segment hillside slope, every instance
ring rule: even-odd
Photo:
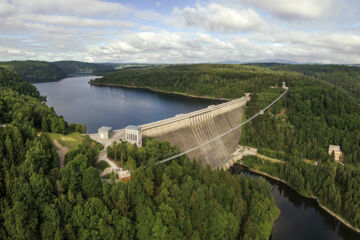
[[[355,97],[360,98],[360,67],[353,66],[339,65],[330,65],[308,64],[288,64],[266,63],[258,63],[256,64],[248,64],[250,65],[267,67],[273,70],[287,72],[293,72],[300,73],[306,76],[311,77],[318,79],[323,80],[343,89],[348,93]]]
[[[15,73],[28,82],[39,82],[56,81],[66,77],[66,75],[59,67],[52,63],[41,61],[33,61],[27,60],[29,61],[18,61],[0,62],[0,67],[6,68],[10,71]]]
[[[95,71],[109,71],[115,68],[114,67],[114,66],[109,64],[93,63],[74,61],[58,61],[53,63],[63,70],[66,74],[83,73],[91,73]]]

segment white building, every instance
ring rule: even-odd
[[[328,152],[330,156],[333,152],[334,154],[334,159],[337,163],[338,162],[340,161],[342,157],[342,153],[340,149],[340,146],[336,145],[329,145],[329,147]]]
[[[136,144],[138,148],[142,146],[142,141],[141,128],[137,126],[131,125],[130,125],[125,128],[125,140],[130,143],[132,144]]]
[[[109,139],[111,137],[112,131],[112,127],[102,126],[102,127],[98,129],[98,133],[100,136],[100,138],[105,139]]]
[[[282,82],[282,88],[284,89],[288,89],[288,87],[286,87],[286,82]]]

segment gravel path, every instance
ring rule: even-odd
[[[66,154],[69,150],[68,148],[63,146],[55,139],[54,138],[53,142],[56,148],[56,151],[59,157],[59,167],[62,168],[66,165],[65,164],[64,159]]]

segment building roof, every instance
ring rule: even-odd
[[[103,126],[99,128],[98,131],[107,131],[107,132],[112,130],[112,127]]]
[[[329,151],[340,151],[340,146],[336,145],[329,145]]]
[[[133,125],[129,125],[124,129],[133,130],[140,130],[141,128],[141,127]]]

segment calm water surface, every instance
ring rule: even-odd
[[[47,96],[47,101],[48,105],[53,106],[58,114],[62,114],[67,122],[86,123],[89,133],[95,133],[100,126],[106,125],[118,129],[130,124],[137,125],[170,117],[180,113],[185,113],[200,109],[213,104],[220,103],[217,101],[192,98],[182,96],[156,93],[144,90],[129,89],[123,88],[91,86],[87,82],[95,76],[83,76],[81,77],[66,78],[58,82],[40,83],[34,84],[42,95]],[[271,238],[273,240],[331,240],[335,239],[354,240],[360,239],[360,235],[347,228],[333,217],[317,206],[315,201],[301,196],[285,185],[267,178],[272,187],[272,193],[277,205],[281,211],[281,215],[274,225]],[[250,177],[257,177],[256,175],[246,171],[235,169],[235,174],[243,174]]]
[[[85,123],[87,125],[88,133],[95,133],[100,126],[109,126],[115,129],[119,129],[131,124],[138,125],[175,116],[177,114],[189,112],[204,108],[210,105],[219,103],[220,101],[204,99],[192,98],[179,95],[175,95],[159,93],[155,93],[145,90],[110,87],[92,86],[88,84],[88,80],[96,78],[95,76],[83,76],[77,77],[66,78],[60,81],[54,82],[38,83],[34,84],[41,94],[47,97],[47,104],[54,107],[57,114],[63,115],[67,122]]]
[[[315,200],[303,197],[283,183],[275,181],[269,178],[265,179],[271,184],[272,194],[278,207],[281,212],[280,216],[275,223],[272,231],[271,240],[336,240],[340,239],[349,240],[355,240],[360,239],[360,235],[348,228],[343,224],[318,206]],[[253,173],[235,164],[230,171],[234,174],[242,174],[250,177],[257,178],[259,175]]]

